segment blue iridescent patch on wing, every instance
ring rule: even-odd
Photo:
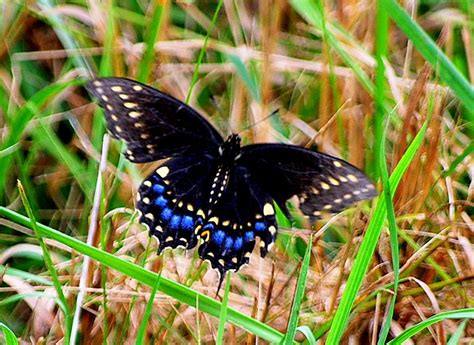
[[[173,214],[172,210],[169,208],[164,208],[162,212],[161,213],[161,219],[165,221],[166,221],[170,220]]]
[[[169,200],[166,200],[161,194],[155,201],[155,205],[156,205],[161,208],[165,207],[167,205],[168,201]]]
[[[244,234],[244,238],[246,242],[249,242],[254,240],[255,238],[254,233],[250,231],[248,231]]]
[[[234,242],[234,250],[236,250],[237,251],[241,249],[243,244],[243,240],[242,237],[237,237]]]
[[[170,228],[174,229],[178,229],[180,225],[181,221],[181,216],[177,215],[173,215],[171,218],[170,222],[169,224]]]
[[[184,215],[181,222],[181,227],[186,230],[192,230],[194,226],[194,221],[192,217],[190,216]]]
[[[225,240],[225,242],[224,246],[226,250],[230,250],[233,246],[234,241],[231,236],[227,236]]]
[[[165,191],[165,187],[163,185],[159,184],[154,184],[153,187],[153,189],[156,193],[161,194]]]
[[[212,238],[213,242],[217,244],[219,246],[223,243],[225,236],[225,232],[221,230],[218,230],[212,234]]]
[[[256,222],[255,225],[255,230],[258,231],[262,231],[266,229],[266,227],[265,223],[261,222]]]

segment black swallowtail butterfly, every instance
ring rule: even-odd
[[[237,270],[249,261],[250,255],[259,237],[260,255],[264,257],[275,240],[277,233],[274,202],[287,214],[286,201],[295,195],[299,197],[301,211],[315,221],[323,212],[338,212],[357,201],[374,197],[376,193],[374,186],[364,174],[352,165],[337,158],[292,145],[266,143],[240,146],[240,137],[233,133],[225,141],[212,125],[189,106],[169,95],[135,81],[123,78],[99,78],[89,82],[87,88],[98,100],[105,113],[108,129],[115,138],[124,140],[127,145],[126,156],[131,162],[142,163],[168,159],[145,179],[139,188],[137,206],[141,214],[140,220],[159,241],[159,252],[166,248],[182,247],[190,249],[197,245],[198,239],[202,240],[198,250],[201,258],[210,261],[212,267],[220,272],[221,282],[227,270]]]

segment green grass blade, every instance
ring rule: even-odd
[[[212,20],[212,25],[208,31],[204,40],[203,46],[199,54],[198,59],[196,63],[196,68],[195,68],[188,93],[186,97],[185,103],[189,103],[190,98],[193,90],[198,78],[200,66],[204,58],[204,55],[207,49],[208,42],[211,32],[211,31],[215,29],[215,25],[218,15],[223,4],[223,0],[219,0],[215,11]]]
[[[13,276],[21,278],[21,279],[30,281],[41,285],[52,286],[53,284],[51,281],[45,278],[38,275],[27,272],[17,269],[11,267],[3,266],[5,265],[0,265],[0,276],[4,275],[2,274],[7,274]]]
[[[16,336],[15,335],[11,329],[6,326],[3,322],[0,322],[0,329],[2,330],[4,339],[6,345],[18,345],[19,343]]]
[[[439,77],[445,82],[464,105],[469,112],[474,108],[474,88],[458,70],[454,65],[429,36],[405,11],[396,0],[385,0],[389,15],[397,25],[413,43],[422,56],[431,64],[434,70],[438,71]],[[474,120],[474,117],[470,119]]]
[[[59,299],[64,307],[65,329],[65,345],[69,344],[69,333],[71,329],[72,321],[72,317],[71,311],[68,305],[68,302],[62,290],[62,286],[55,268],[53,262],[52,258],[40,232],[36,222],[27,197],[20,181],[18,181],[18,187],[21,199],[27,213],[30,218],[30,225],[36,236],[41,247],[45,264],[51,276],[51,279],[55,288],[56,293]]]
[[[27,126],[34,116],[40,117],[42,110],[50,101],[70,87],[81,85],[84,81],[80,80],[73,80],[66,82],[51,84],[36,93],[29,99],[27,103],[16,112],[10,116],[11,120],[8,126],[10,130],[4,138],[0,145],[1,150],[12,147],[17,144],[18,144]],[[12,155],[7,153],[13,152],[7,152],[6,155],[1,158],[0,163],[0,189],[0,200],[2,199],[7,181],[6,176],[11,167],[12,161]]]
[[[154,62],[155,58],[155,44],[158,39],[159,34],[163,15],[164,11],[164,6],[161,1],[157,0],[153,0],[152,5],[154,7],[152,11],[153,13],[149,21],[146,26],[148,30],[146,34],[145,45],[145,51],[138,67],[138,70],[136,78],[139,81],[146,83]]]
[[[456,330],[452,335],[447,343],[447,345],[455,345],[460,344],[465,328],[466,325],[468,320],[467,319],[463,321],[462,321],[456,329]]]
[[[300,274],[297,282],[295,295],[293,301],[292,307],[289,320],[287,332],[284,339],[284,344],[289,345],[293,344],[294,339],[298,325],[299,313],[300,311],[306,285],[307,277],[309,266],[311,254],[312,242],[312,236],[310,236],[304,256]]]
[[[466,147],[460,155],[455,158],[449,167],[442,175],[445,177],[452,175],[456,170],[460,163],[461,164],[464,160],[464,159],[470,155],[474,152],[474,141]]]
[[[156,293],[158,289],[161,278],[160,274],[155,280],[149,299],[147,303],[145,311],[139,327],[135,344],[139,345],[141,344],[145,344],[145,337],[147,330],[149,320],[151,316],[155,299]]]
[[[446,312],[442,312],[431,317],[407,329],[400,334],[396,337],[387,343],[387,345],[401,345],[405,341],[409,339],[421,331],[430,326],[438,322],[448,319],[474,319],[474,308],[463,309],[450,311]]]
[[[224,334],[227,317],[228,305],[230,288],[231,284],[231,274],[230,270],[227,274],[223,300],[221,307],[219,318],[218,332],[217,334],[216,345],[220,345],[224,344],[223,340],[224,338]]]
[[[339,344],[349,319],[351,310],[358,292],[362,284],[363,279],[368,268],[377,244],[382,228],[386,213],[386,207],[385,196],[382,194],[378,199],[374,213],[361,244],[352,269],[347,282],[346,287],[335,315],[327,338],[327,344]],[[428,123],[426,121],[417,134],[391,175],[389,181],[391,189],[391,195],[393,195],[404,173],[420,147],[424,139]]]
[[[393,195],[391,192],[388,170],[385,158],[386,155],[385,146],[387,134],[387,126],[382,137],[382,143],[379,154],[380,174],[383,186],[383,192],[386,205],[388,223],[390,238],[390,244],[392,257],[393,275],[393,292],[388,310],[385,315],[384,324],[378,339],[378,345],[384,345],[390,329],[395,308],[400,277],[400,260],[398,242],[398,230],[396,222],[396,218],[394,208],[392,201]]]
[[[299,326],[297,329],[298,332],[300,332],[305,335],[308,344],[312,345],[316,345],[317,343],[316,339],[314,335],[311,331],[311,329],[307,326]]]
[[[44,18],[44,20],[49,22],[54,29],[64,47],[70,50],[77,50],[78,46],[76,40],[70,31],[71,26],[68,26],[64,21],[58,11],[55,12],[57,5],[54,1],[46,0],[40,0],[37,2],[43,13],[48,13]],[[79,54],[73,54],[71,58],[73,61],[75,66],[89,72],[92,71],[88,63],[85,59],[83,55]]]
[[[89,256],[93,259],[134,279],[141,283],[152,287],[159,275],[149,271],[137,265],[119,258],[112,254],[90,246],[85,243],[49,227],[39,223],[35,223],[38,230],[41,236],[53,239],[85,255]],[[201,311],[218,318],[220,314],[221,303],[207,296],[201,294],[183,285],[162,277],[158,290],[165,294],[182,302],[190,306],[195,307],[197,298],[199,298],[199,306]],[[227,320],[232,323],[261,338],[274,343],[280,342],[283,338],[283,334],[269,326],[262,323],[232,308],[228,308],[227,316]],[[27,227],[31,227],[31,220],[28,218],[0,205],[0,215],[16,223]]]
[[[240,77],[247,88],[249,90],[252,97],[256,102],[260,103],[261,101],[260,88],[259,88],[257,80],[249,73],[248,69],[244,63],[240,58],[241,57],[231,54],[226,54],[227,58],[234,66],[236,70],[236,74]]]

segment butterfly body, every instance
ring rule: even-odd
[[[249,261],[250,254],[258,242],[261,256],[265,256],[275,240],[278,228],[275,213],[274,202],[288,215],[286,201],[294,196],[299,198],[301,211],[311,219],[318,219],[322,212],[338,212],[356,201],[370,198],[376,195],[374,186],[361,171],[340,159],[292,145],[278,144],[258,144],[241,146],[241,138],[236,134],[230,135],[226,140],[197,112],[182,102],[153,88],[125,78],[100,78],[90,82],[87,88],[99,101],[105,112],[108,129],[114,137],[124,140],[127,144],[126,157],[133,162],[142,163],[167,158],[139,187],[136,207],[141,212],[140,221],[159,242],[159,253],[164,249],[182,247],[190,250],[199,244],[198,252],[201,258],[210,262],[212,267],[221,273],[221,280],[227,270],[237,270]]]

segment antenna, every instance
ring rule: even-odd
[[[240,135],[243,132],[248,130],[254,126],[264,121],[265,121],[278,113],[279,113],[280,109],[278,108],[273,111],[273,112],[261,119],[256,122],[252,123],[248,125],[243,129],[237,133],[235,133]]]

